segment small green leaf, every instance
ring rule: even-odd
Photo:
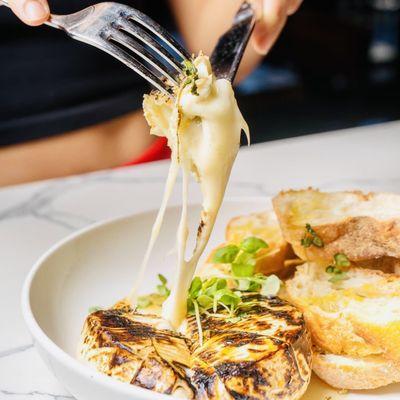
[[[243,252],[239,254],[234,261],[235,264],[246,264],[254,266],[256,265],[256,260],[253,254]]]
[[[301,245],[306,248],[310,247],[313,241],[312,237],[308,236],[301,239]]]
[[[258,292],[260,290],[261,286],[261,284],[256,281],[251,281],[250,284],[249,290],[247,291],[254,292]]]
[[[261,286],[261,289],[260,294],[264,296],[273,296],[277,295],[280,289],[281,283],[280,279],[275,275],[269,275],[264,281]]]
[[[193,301],[191,298],[188,298],[187,301],[187,311],[189,315],[194,315],[195,311],[195,309]]]
[[[150,296],[139,296],[137,300],[137,307],[142,309],[146,308],[152,304],[152,302],[149,297]]]
[[[312,240],[312,244],[319,248],[325,247],[324,246],[324,244],[322,240],[319,236],[314,236]]]
[[[306,248],[311,247],[309,246],[313,245],[317,247],[320,248],[324,247],[324,243],[322,239],[318,236],[316,232],[311,226],[308,222],[305,226],[306,233],[305,234],[301,240],[301,245]]]
[[[255,237],[248,237],[243,240],[240,245],[241,249],[247,253],[253,254],[257,252],[259,250],[263,248],[267,248],[268,244],[263,240],[259,238]]]
[[[338,253],[334,255],[334,259],[335,263],[338,267],[348,267],[350,266],[350,262],[348,258],[345,254],[341,253]]]
[[[331,274],[332,273],[336,272],[335,271],[335,267],[333,265],[329,265],[326,269],[326,272]]]
[[[309,223],[308,222],[305,226],[307,232],[311,234],[312,235],[316,235],[316,233],[313,229]]]
[[[164,275],[160,274],[158,274],[158,277],[161,283],[161,284],[165,285],[167,284],[167,280]]]
[[[197,277],[195,277],[192,281],[191,285],[189,289],[189,293],[190,297],[195,298],[197,297],[202,287],[202,282],[201,278]]]
[[[196,298],[198,303],[202,308],[207,310],[213,306],[213,299],[209,296],[205,295],[201,295]]]
[[[329,282],[334,283],[340,282],[340,281],[348,279],[347,273],[343,271],[337,270],[332,274],[332,276],[329,280]]]
[[[157,285],[157,291],[159,295],[167,297],[170,295],[170,289],[168,288],[164,285]]]
[[[250,277],[254,275],[255,269],[255,265],[245,264],[239,264],[233,263],[231,268],[232,272],[235,277]]]
[[[230,290],[225,288],[220,290],[216,293],[214,297],[214,301],[224,304],[227,306],[233,306],[235,307],[241,300],[242,299]]]
[[[215,263],[231,263],[234,261],[240,250],[236,245],[229,245],[218,249],[215,253],[212,260]]]

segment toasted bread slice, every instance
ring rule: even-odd
[[[313,343],[324,351],[335,354],[343,354],[356,357],[365,357],[371,355],[379,355],[394,362],[400,362],[400,276],[392,274],[386,274],[380,271],[360,268],[352,268],[346,274],[346,279],[335,283],[330,282],[332,275],[326,272],[325,268],[314,263],[307,263],[298,267],[294,277],[286,282],[286,290],[289,301],[298,306],[303,312],[313,339]]]
[[[356,390],[373,389],[397,382],[400,382],[400,367],[392,363],[380,356],[354,357],[341,355],[327,354],[314,349],[313,354],[313,371],[324,381],[333,387],[341,389]]]
[[[273,206],[278,217],[284,238],[292,245],[295,252],[301,259],[312,261],[329,262],[336,253],[344,253],[354,265],[370,268],[376,268],[392,273],[400,262],[400,195],[385,193],[337,192],[326,193],[311,189],[303,190],[282,192],[273,199]],[[307,235],[306,224],[309,224],[321,241],[320,246],[302,243],[302,239]]]

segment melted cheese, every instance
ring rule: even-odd
[[[239,148],[241,132],[243,129],[249,139],[248,127],[239,110],[230,81],[223,79],[216,79],[212,73],[208,57],[201,55],[194,62],[198,72],[196,83],[198,94],[193,94],[190,85],[183,86],[177,95],[174,102],[161,97],[146,97],[144,103],[145,115],[152,128],[152,134],[167,136],[172,152],[172,164],[167,181],[163,202],[153,229],[152,234],[137,283],[130,297],[134,299],[137,288],[143,278],[149,256],[161,226],[166,204],[175,181],[178,164],[183,170],[183,188],[182,213],[177,235],[178,247],[178,259],[171,294],[163,306],[162,314],[176,329],[186,316],[186,303],[187,293],[198,262],[207,244],[223,199],[230,173]],[[203,196],[201,218],[195,248],[189,260],[185,259],[187,240],[189,232],[187,222],[187,189],[190,173],[198,181]]]

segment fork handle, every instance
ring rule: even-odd
[[[50,15],[49,19],[45,22],[43,22],[47,25],[57,29],[65,30],[66,26],[65,28],[64,16],[60,16],[55,14],[50,14]],[[11,8],[9,4],[9,0],[0,0],[0,5],[2,4],[7,7]]]

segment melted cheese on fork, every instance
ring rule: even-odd
[[[249,141],[249,129],[239,110],[230,81],[223,79],[216,79],[212,72],[208,57],[200,55],[193,61],[198,77],[196,81],[197,93],[193,93],[191,85],[182,85],[174,101],[159,95],[146,96],[144,102],[145,115],[152,129],[152,133],[161,136],[166,136],[172,152],[172,159],[162,204],[152,231],[150,242],[135,286],[130,297],[134,302],[137,290],[144,275],[151,251],[154,245],[160,229],[168,200],[180,167],[183,175],[183,192],[182,213],[177,235],[178,260],[171,294],[163,306],[162,316],[169,321],[176,329],[186,316],[186,305],[187,293],[198,262],[207,244],[223,199],[230,173],[239,148],[241,131],[244,130]],[[188,236],[187,211],[188,184],[190,175],[194,176],[200,186],[203,198],[201,216],[196,243],[192,256],[187,261],[185,257]]]

